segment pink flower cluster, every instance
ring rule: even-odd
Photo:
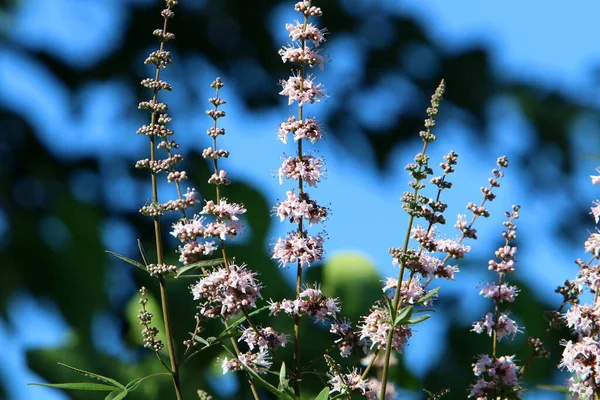
[[[572,329],[577,335],[577,341],[567,340],[562,342],[564,349],[559,367],[567,369],[572,375],[568,382],[568,388],[575,399],[595,398],[599,395],[600,379],[600,302],[597,294],[600,287],[600,265],[598,261],[600,257],[600,235],[597,230],[591,234],[585,243],[585,251],[592,254],[593,258],[587,263],[581,260],[576,261],[580,268],[577,279],[569,282],[576,297],[567,300],[568,291],[565,296],[565,300],[571,302],[571,308],[562,316],[568,327]],[[579,304],[578,297],[585,289],[595,294],[593,304]],[[597,224],[600,219],[600,206],[597,200],[590,210]],[[591,175],[591,180],[594,185],[600,184],[600,176]]]
[[[270,302],[270,311],[272,315],[276,315],[282,312],[292,316],[301,315],[307,315],[315,319],[316,322],[324,322],[327,318],[331,319],[335,319],[338,312],[340,311],[339,300],[335,298],[329,298],[323,295],[320,289],[316,287],[314,288],[307,288],[300,292],[297,299],[293,300],[284,299],[280,302]]]
[[[349,320],[343,319],[344,320],[331,323],[330,332],[340,337],[334,341],[340,352],[341,357],[345,358],[349,357],[352,353],[358,349],[362,349],[363,353],[366,353],[367,345],[366,339],[360,339],[360,332],[356,332],[352,330],[352,326]]]
[[[318,140],[322,139],[322,132],[320,127],[314,118],[305,118],[304,120],[298,121],[295,116],[290,116],[287,121],[281,123],[278,132],[278,139],[282,141],[285,145],[287,142],[288,135],[291,131],[293,133],[294,141],[296,142],[302,139],[308,140],[313,144]]]
[[[287,199],[280,202],[275,208],[275,214],[283,221],[287,219],[292,223],[297,224],[297,229],[287,234],[286,238],[278,238],[274,246],[273,257],[279,261],[280,266],[296,263],[299,270],[321,260],[323,256],[323,235],[309,235],[304,226],[305,220],[311,225],[323,222],[329,216],[326,208],[317,204],[304,190],[304,183],[314,188],[320,182],[324,172],[324,163],[322,157],[316,157],[303,150],[302,141],[306,140],[313,144],[324,137],[320,126],[315,118],[306,117],[303,109],[305,105],[317,102],[324,96],[323,85],[316,82],[314,77],[306,73],[307,69],[318,65],[322,67],[324,59],[316,48],[325,40],[323,31],[307,21],[311,17],[320,17],[322,13],[320,8],[312,6],[310,1],[303,0],[296,3],[295,10],[303,15],[303,22],[297,21],[293,24],[287,24],[286,28],[293,43],[281,49],[279,53],[284,63],[295,63],[297,67],[289,78],[281,81],[282,89],[280,95],[288,97],[288,105],[298,102],[298,116],[291,116],[279,126],[277,138],[287,145],[290,132],[297,146],[296,156],[285,156],[278,171],[280,185],[287,179],[297,181],[295,186],[299,189],[286,191]]]
[[[481,355],[473,366],[474,375],[478,378],[476,382],[472,387],[469,398],[475,398],[478,400],[484,400],[501,398],[504,399],[516,399],[520,398],[520,391],[518,379],[518,373],[519,369],[514,362],[514,356],[504,356],[497,358],[492,358],[487,355]],[[486,374],[489,381],[485,379]]]
[[[326,207],[320,206],[313,200],[311,200],[309,194],[305,192],[297,196],[294,190],[291,190],[287,192],[286,191],[287,199],[280,202],[275,208],[275,213],[280,219],[282,221],[289,218],[292,223],[297,223],[304,218],[308,221],[310,225],[318,224],[326,219],[328,215],[328,211]]]
[[[252,327],[243,330],[238,342],[244,341],[252,351],[256,346],[260,350],[274,349],[280,347],[284,347],[288,340],[288,335],[279,333],[270,327],[262,328],[252,328]]]
[[[385,349],[388,334],[392,326],[388,311],[376,306],[371,311],[369,315],[365,317],[360,327],[361,331],[360,339],[366,339],[370,344],[370,348]],[[401,353],[404,345],[412,335],[412,331],[410,325],[399,325],[394,327],[392,343],[392,349]]]
[[[222,267],[216,269],[212,271],[190,288],[195,300],[199,300],[200,315],[210,318],[220,317],[225,318],[236,315],[244,308],[250,309],[256,307],[256,302],[258,298],[262,298],[260,291],[262,287],[260,283],[256,278],[256,273],[251,271],[244,265],[239,265],[231,264],[228,268]]]
[[[304,66],[313,67],[318,64],[323,69],[323,58],[319,53],[318,47],[324,40],[324,30],[319,29],[311,23],[296,21],[296,24],[286,24],[286,28],[289,33],[289,37],[296,43],[282,48],[279,52],[283,62],[292,62],[300,64],[300,69],[294,74],[286,80],[281,81],[282,90],[280,94],[288,97],[288,104],[290,105],[297,101],[300,106],[317,102],[324,96],[323,85],[320,83],[315,83],[312,76],[304,76]],[[309,7],[309,2],[302,1],[296,4],[296,10],[304,14],[307,19],[310,16],[318,17],[322,15],[320,9],[316,9],[312,14],[308,14],[304,11]],[[312,47],[309,45],[312,41]]]
[[[421,301],[423,297],[427,295],[428,293],[423,286],[423,283],[417,279],[409,279],[402,282],[400,286],[400,295],[402,300],[402,304],[417,304],[421,303],[425,306],[431,306],[436,295],[431,296],[424,301]],[[388,297],[393,298],[398,287],[398,280],[394,278],[388,277],[382,290]]]
[[[472,330],[473,331],[479,334],[484,333],[491,337],[493,332],[496,332],[498,341],[501,341],[506,336],[512,336],[513,340],[517,332],[521,332],[517,324],[505,313],[500,313],[497,319],[492,312],[488,312],[481,321],[474,322]]]
[[[478,378],[473,385],[469,397],[479,399],[499,398],[514,399],[520,398],[522,390],[518,381],[518,374],[519,368],[514,362],[514,355],[496,357],[496,340],[501,341],[505,336],[514,339],[515,335],[521,331],[515,321],[510,318],[507,313],[498,309],[503,302],[513,303],[518,293],[518,288],[504,282],[506,273],[514,273],[516,247],[510,245],[511,241],[515,240],[517,227],[515,221],[519,216],[519,206],[512,206],[512,213],[506,213],[508,219],[503,223],[506,229],[502,234],[505,239],[505,245],[496,250],[495,255],[499,260],[489,260],[489,269],[497,271],[498,277],[498,282],[485,284],[481,289],[479,294],[494,301],[494,312],[488,312],[481,320],[474,323],[472,330],[480,335],[484,333],[493,338],[494,343],[492,356],[482,354],[474,365],[474,374]]]
[[[251,352],[242,353],[236,358],[231,359],[225,358],[221,360],[221,367],[224,374],[231,371],[238,371],[243,370],[243,366],[245,366],[260,374],[266,374],[272,363],[269,359],[269,354],[265,351],[260,351],[255,353]]]
[[[301,180],[314,188],[320,181],[323,172],[322,170],[324,166],[323,159],[319,157],[317,158],[310,155],[305,155],[298,157],[286,157],[282,163],[278,173],[279,174],[280,184],[282,184],[284,178],[295,180]]]
[[[351,397],[353,393],[359,394],[368,399],[372,400],[376,400],[376,395],[367,380],[363,379],[356,369],[347,374],[335,374],[328,382],[331,386],[330,394],[336,392],[343,396],[344,394],[347,399]]]
[[[298,262],[301,268],[312,264],[322,259],[323,253],[323,239],[322,235],[306,236],[306,231],[303,237],[299,237],[294,233],[289,233],[285,239],[278,238],[273,251],[273,258],[278,259],[281,266],[292,263]]]
[[[600,371],[600,342],[589,336],[585,336],[576,342],[571,341],[567,341],[563,343],[565,347],[559,367],[565,368],[574,375],[568,381],[569,391],[573,394],[576,399],[584,399],[593,398],[597,393],[597,389],[600,385],[600,376],[597,371]]]

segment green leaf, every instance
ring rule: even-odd
[[[88,377],[94,378],[96,379],[112,385],[117,388],[126,389],[122,384],[113,379],[100,375],[87,371],[76,368],[62,363],[58,363],[58,365],[68,368],[78,373]]]
[[[191,279],[193,278],[198,279],[204,278],[207,275],[203,274],[185,274],[187,275],[177,276],[176,279],[180,278]]]
[[[106,253],[110,254],[126,262],[143,270],[146,272],[148,272],[145,266],[142,264],[134,260],[111,251],[106,251]]]
[[[147,257],[141,241],[140,239],[137,239],[138,248],[140,252],[140,254],[143,260],[145,265],[148,265]]]
[[[49,384],[31,383],[27,385],[34,386],[42,386],[62,389],[69,390],[97,391],[115,391],[119,389],[112,385],[88,382],[79,382],[77,383],[69,383]]]
[[[406,324],[409,319],[411,318],[413,310],[413,306],[407,306],[403,308],[402,308],[395,319],[394,326],[403,325],[401,324]]]
[[[315,399],[316,400],[328,400],[329,398],[330,389],[329,387],[325,387],[317,396]]]
[[[428,312],[434,312],[435,314],[436,310],[434,309],[429,308],[426,308],[422,309],[417,309],[413,310],[413,314]]]
[[[424,296],[419,299],[418,303],[420,304],[425,302],[430,298],[438,293],[440,289],[438,286],[437,288],[433,289],[430,291]]]
[[[288,382],[286,378],[286,369],[285,362],[282,362],[282,363],[279,374],[279,385],[278,389],[282,390],[288,387],[289,387]]]
[[[175,278],[179,278],[180,276],[186,272],[200,268],[205,267],[215,266],[216,265],[223,264],[223,258],[219,258],[217,259],[200,261],[183,267],[177,270],[176,275],[175,273]]]
[[[195,340],[204,345],[200,350],[201,351],[206,349],[214,345],[218,344],[225,339],[235,336],[235,334],[230,334],[232,335],[224,336],[225,337],[219,339],[218,341],[216,337],[203,338],[196,335],[192,335],[193,340]]]
[[[411,318],[406,322],[411,325],[415,325],[420,323],[430,318],[432,316],[427,314],[428,315],[423,315],[415,318]]]
[[[116,390],[112,392],[105,397],[105,400],[120,400],[126,397],[129,393],[129,391],[125,389],[125,390],[116,391]]]
[[[383,296],[383,297],[386,303],[386,306],[391,320],[394,321],[395,319],[396,311],[393,306],[391,299],[386,295]]]

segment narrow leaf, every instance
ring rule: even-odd
[[[180,276],[186,272],[200,268],[213,266],[223,264],[223,258],[216,258],[218,259],[207,260],[203,260],[183,267],[177,270],[176,275],[175,273],[175,278],[179,278]]]
[[[111,384],[115,387],[116,387],[123,389],[127,389],[122,384],[113,379],[100,375],[87,371],[76,368],[63,363],[59,363],[57,364],[67,368],[68,368],[85,376],[97,379],[106,383]]]
[[[157,373],[153,374],[140,378],[138,378],[134,379],[127,384],[126,387],[129,392],[136,390],[139,385],[145,380],[153,377],[156,376],[162,375],[171,376],[171,374],[166,372],[162,372],[164,373]]]
[[[316,400],[328,400],[330,391],[329,387],[325,387],[317,396],[315,399]]]
[[[69,383],[49,384],[31,383],[27,385],[34,386],[42,386],[70,390],[95,391],[115,391],[119,389],[114,386],[105,384],[87,382],[81,382],[77,383]]]
[[[140,252],[140,254],[143,260],[145,265],[148,265],[147,257],[141,241],[140,239],[137,239],[138,248]]]
[[[410,318],[412,316],[413,306],[406,306],[400,310],[395,320],[394,326],[405,324]]]
[[[427,314],[428,315],[423,315],[418,317],[412,318],[411,318],[406,322],[411,325],[415,325],[420,323],[430,318],[432,316]]]
[[[120,400],[126,397],[129,393],[127,390],[122,390],[120,391],[114,391],[109,394],[105,397],[105,400]]]
[[[147,272],[148,272],[145,266],[142,264],[134,260],[114,252],[108,251],[105,252],[118,258]]]
[[[422,309],[415,309],[413,310],[413,314],[428,312],[434,312],[435,314],[436,310],[434,309],[429,308],[426,308]]]
[[[386,295],[383,296],[383,297],[386,303],[387,308],[391,319],[393,322],[395,319],[396,311],[393,306],[391,299]]]
[[[286,378],[286,369],[285,362],[282,362],[281,368],[279,374],[279,385],[278,389],[282,390],[288,387],[288,381]]]
[[[222,341],[231,337],[235,336],[235,334],[230,334],[232,335],[227,335],[222,338],[221,337],[218,341],[216,337],[210,337],[205,339],[196,335],[193,335],[192,338],[197,341],[205,345],[202,347],[200,351],[204,350],[214,345],[218,344]]]
[[[433,289],[430,291],[425,295],[419,299],[418,303],[421,304],[425,302],[430,298],[438,293],[440,289],[438,286],[437,288]]]

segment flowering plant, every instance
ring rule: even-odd
[[[392,383],[391,370],[416,331],[416,326],[429,319],[441,290],[435,284],[440,280],[455,280],[460,270],[457,263],[472,250],[466,241],[478,239],[475,222],[490,215],[486,204],[493,201],[509,161],[500,156],[479,202],[466,205],[471,216],[459,215],[454,226],[459,231],[455,239],[442,235],[439,228],[446,223],[447,204],[443,200],[459,158],[453,150],[445,155],[436,176],[427,151],[436,139],[434,128],[445,88],[443,80],[434,91],[420,137],[423,148],[406,168],[412,180],[401,199],[409,221],[399,247],[390,248],[392,264],[398,267],[397,276],[384,279],[380,296],[358,322],[344,316],[343,302],[325,291],[319,281],[309,282],[307,270],[324,259],[326,234],[313,231],[327,220],[332,210],[320,204],[310,192],[325,179],[325,160],[307,147],[316,146],[326,136],[317,118],[308,116],[308,107],[328,97],[314,67],[324,68],[326,59],[321,50],[327,31],[314,23],[324,12],[309,0],[301,0],[293,6],[300,19],[285,26],[292,42],[279,50],[282,62],[294,66],[291,77],[281,81],[281,95],[298,108],[280,124],[275,137],[285,145],[294,144],[294,155],[285,154],[278,170],[279,183],[286,186],[285,198],[272,207],[275,218],[292,223],[292,230],[273,244],[272,257],[281,268],[295,267],[294,291],[284,298],[265,299],[260,275],[231,251],[231,241],[243,233],[246,205],[228,200],[227,187],[231,182],[221,163],[231,155],[217,141],[226,131],[218,123],[227,114],[220,108],[227,103],[220,95],[225,83],[217,77],[211,85],[215,94],[208,100],[212,106],[206,113],[213,123],[206,132],[212,142],[201,154],[213,166],[208,181],[215,193],[201,200],[196,189],[181,186],[189,175],[177,166],[184,160],[171,130],[167,104],[159,99],[160,92],[173,90],[170,84],[161,79],[161,72],[173,62],[166,45],[175,36],[167,30],[177,0],[166,0],[162,28],[153,32],[161,44],[144,62],[155,67],[154,77],[142,80],[142,86],[152,91],[152,99],[139,103],[139,108],[150,112],[150,122],[136,132],[149,138],[150,157],[138,161],[135,166],[150,171],[152,198],[139,212],[152,220],[155,243],[155,258],[151,259],[140,245],[141,262],[111,253],[155,278],[160,298],[160,316],[165,330],[162,338],[149,305],[149,290],[142,286],[139,317],[144,346],[152,351],[165,371],[134,379],[125,384],[108,377],[72,367],[67,367],[102,383],[48,384],[61,389],[107,391],[106,399],[124,399],[148,379],[162,375],[171,378],[175,399],[184,399],[181,368],[187,361],[219,348],[219,366],[224,374],[236,372],[243,375],[252,398],[298,399],[307,395],[322,400],[361,396],[369,399],[398,397],[400,388]],[[503,305],[514,302],[520,290],[505,279],[515,271],[516,229],[519,207],[515,205],[507,215],[503,243],[487,267],[497,274],[497,282],[482,285],[480,294],[493,301],[493,309],[472,325],[472,331],[492,338],[492,353],[477,356],[472,366],[476,379],[467,397],[482,399],[517,399],[523,395],[521,380],[530,360],[545,356],[544,339],[529,338],[533,354],[522,366],[517,366],[516,355],[499,355],[498,346],[504,338],[514,339],[522,330]],[[573,374],[567,389],[577,398],[599,398],[600,360],[598,356],[597,267],[579,260],[580,276],[560,289],[565,299],[557,314],[571,304],[564,317],[554,314],[550,325],[563,321],[578,334],[578,341],[564,341],[562,366]],[[188,295],[197,308],[183,351],[178,354],[171,323],[168,283],[193,278]],[[318,350],[318,357],[306,360],[302,349],[310,340],[305,323],[309,321],[331,336],[329,346]],[[168,233],[180,242],[176,251],[179,263],[169,263],[163,223],[168,213],[178,214]],[[174,184],[177,197],[162,203],[159,199],[159,178],[166,175],[166,182]],[[586,250],[600,259],[599,235],[594,232],[586,243]],[[594,304],[581,306],[577,297],[585,288],[594,294]],[[210,325],[220,325],[220,332],[215,336],[206,334]],[[428,392],[431,399],[441,398],[448,390],[442,387],[436,394]],[[212,398],[204,388],[194,388],[202,399]],[[592,210],[597,221],[600,216],[598,202]],[[200,203],[203,209],[192,215],[191,210]],[[265,321],[282,321],[270,326]]]

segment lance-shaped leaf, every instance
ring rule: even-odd
[[[74,383],[60,383],[56,384],[36,383],[29,383],[28,386],[41,386],[61,389],[68,390],[96,391],[117,391],[122,390],[116,386],[98,383],[88,382],[76,382]]]
[[[414,325],[418,324],[430,318],[432,316],[428,314],[427,315],[423,315],[419,317],[413,318],[408,319],[407,324]]]
[[[218,258],[211,260],[204,260],[179,268],[175,274],[175,278],[179,278],[183,274],[186,272],[205,267],[209,267],[218,265],[223,264],[223,258]]]
[[[430,291],[425,295],[419,299],[417,303],[420,304],[424,303],[425,302],[433,296],[437,294],[439,292],[440,288],[439,287],[434,289],[433,289]]]
[[[109,394],[105,397],[105,400],[120,400],[126,397],[129,393],[129,391],[125,390],[122,390],[118,391],[114,391]]]
[[[316,400],[328,400],[330,391],[329,387],[325,387],[317,396],[315,399]]]
[[[394,326],[403,325],[403,324],[407,324],[410,319],[412,315],[413,310],[413,306],[406,306],[400,310],[394,322]]]
[[[128,263],[145,271],[146,272],[148,272],[145,266],[142,264],[134,260],[114,252],[110,251],[106,251],[106,253],[110,254]]]

